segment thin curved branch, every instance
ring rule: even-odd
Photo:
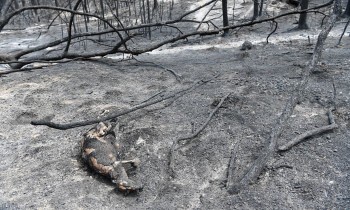
[[[321,128],[316,128],[312,130],[306,132],[300,135],[299,135],[290,141],[283,145],[279,147],[278,146],[278,151],[281,152],[289,150],[294,146],[298,144],[306,139],[316,135],[322,134],[322,133],[336,129],[338,126],[335,122],[334,118],[332,114],[332,110],[330,108],[327,113],[329,120],[330,124],[325,126],[319,127]]]
[[[205,122],[203,124],[195,133],[182,137],[179,138],[173,141],[168,154],[168,172],[170,177],[174,178],[176,173],[175,174],[174,165],[174,152],[178,149],[177,146],[180,142],[184,140],[188,140],[194,138],[198,136],[200,132],[202,132],[209,123],[212,118],[214,115],[222,105],[224,101],[228,98],[231,93],[229,93],[221,99],[219,103],[215,108],[210,114],[207,118]]]
[[[219,0],[216,0],[209,10],[208,11],[203,17],[201,21],[197,27],[196,30],[198,30],[203,22],[204,22],[205,19],[215,6],[218,1]]]
[[[200,132],[202,132],[206,127],[209,123],[211,119],[212,119],[214,115],[219,109],[222,105],[224,101],[228,98],[231,93],[230,93],[221,98],[221,99],[219,103],[215,108],[210,114],[207,118],[203,125],[192,134],[186,136],[180,137],[181,138],[177,139],[177,143],[180,143],[182,141],[192,139],[198,136]]]
[[[208,2],[188,12],[179,17],[178,20],[182,20],[182,19],[190,14],[191,14],[201,9],[202,8],[207,6],[213,3],[214,2],[218,1],[216,0],[212,0]]]
[[[345,33],[346,30],[350,22],[350,17],[349,17],[347,22],[340,37],[337,44],[338,47],[341,43],[342,38]]]
[[[278,22],[277,22],[274,20],[271,22],[275,23],[275,27],[273,31],[268,35],[266,39],[266,42],[268,45],[269,41],[268,40],[271,35],[276,32],[276,31],[278,27]]]
[[[70,19],[68,27],[68,38],[65,49],[64,48],[63,54],[67,54],[70,46],[72,34],[72,27],[74,19],[75,14],[73,13],[72,12]],[[80,3],[82,2],[82,0],[78,0],[75,5],[73,9],[75,11],[77,11],[78,8]]]

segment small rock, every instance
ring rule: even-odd
[[[253,44],[249,41],[245,41],[242,45],[240,49],[240,50],[244,51],[245,50],[251,50],[253,48]]]
[[[144,139],[140,136],[136,142],[136,145],[144,145],[146,143]]]

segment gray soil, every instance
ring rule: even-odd
[[[170,72],[149,63],[140,63],[133,60],[120,62],[110,59],[99,61],[79,61],[59,64],[27,72],[13,73],[0,78],[0,117],[1,121],[0,136],[0,209],[306,209],[350,209],[350,85],[349,37],[344,37],[342,48],[334,47],[338,39],[330,37],[327,41],[322,61],[316,73],[312,74],[303,99],[298,105],[278,141],[280,145],[309,130],[328,124],[327,109],[332,105],[333,91],[333,81],[336,88],[336,110],[334,114],[338,129],[309,139],[288,151],[274,156],[255,184],[250,185],[239,194],[229,195],[225,187],[228,164],[232,153],[237,156],[236,175],[241,176],[257,157],[269,135],[270,131],[292,92],[300,80],[301,73],[311,58],[313,46],[309,46],[307,39],[256,44],[252,50],[240,51],[239,47],[226,47],[234,39],[233,35],[227,38],[213,37],[166,47],[156,53],[143,54],[136,59],[152,62],[175,71],[183,77],[179,83]],[[124,156],[138,156],[141,161],[141,167],[131,174],[131,178],[142,182],[145,188],[139,194],[126,196],[114,191],[115,187],[111,182],[90,170],[81,160],[80,143],[83,134],[93,126],[86,126],[63,131],[41,126],[32,126],[29,121],[46,117],[54,122],[69,122],[95,119],[136,105],[161,91],[169,92],[188,87],[198,80],[210,78],[219,73],[218,77],[178,98],[145,108],[118,118],[117,135],[123,143],[124,150],[130,152]],[[206,127],[199,135],[175,153],[174,168],[177,176],[169,179],[167,157],[172,141],[189,134],[201,126],[220,99],[228,93],[232,93]],[[212,47],[193,49],[185,46],[199,46],[205,44]]]

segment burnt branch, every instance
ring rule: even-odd
[[[287,143],[279,147],[278,146],[278,151],[280,152],[289,150],[294,146],[305,140],[314,136],[322,134],[322,133],[330,131],[336,129],[338,126],[335,122],[331,109],[329,109],[327,113],[329,120],[329,125],[314,129],[306,132],[300,135],[299,135]]]
[[[211,81],[213,79],[208,79],[206,80],[201,80],[195,83],[189,87],[176,92],[167,94],[168,95],[163,95],[157,99],[144,103],[141,104],[108,116],[104,117],[100,119],[95,119],[77,122],[69,123],[55,123],[44,119],[42,120],[35,120],[31,121],[32,126],[33,125],[44,125],[53,128],[61,130],[65,130],[77,127],[81,127],[83,126],[95,124],[100,122],[109,120],[114,119],[121,116],[138,110],[155,104],[159,103],[168,99],[169,99],[182,96],[187,93],[196,88]]]
[[[186,20],[185,17],[199,10],[204,7],[216,2],[216,0],[212,0],[186,13],[174,20],[163,22],[149,24],[145,24],[129,27],[116,28],[107,20],[97,15],[86,13],[60,7],[46,6],[34,6],[21,8],[7,15],[4,19],[0,20],[0,32],[6,24],[15,16],[26,10],[46,9],[61,12],[68,12],[72,15],[79,15],[97,18],[113,29],[100,32],[85,33],[70,35],[59,40],[52,41],[52,42],[29,49],[25,49],[14,54],[8,55],[0,55],[1,64],[5,64],[10,63],[12,68],[15,69],[22,68],[24,65],[39,61],[54,61],[66,59],[74,59],[80,57],[87,58],[97,56],[103,56],[116,53],[126,53],[134,55],[137,55],[154,50],[166,44],[171,43],[191,37],[199,35],[200,36],[213,35],[220,34],[223,30],[239,28],[253,25],[269,21],[276,22],[276,19],[289,15],[310,12],[315,12],[315,10],[328,6],[333,2],[333,0],[327,3],[304,10],[285,13],[274,17],[269,18],[245,23],[237,25],[233,25],[213,30],[201,31],[197,31],[185,34],[180,34],[179,36],[159,42],[149,47],[142,49],[128,49],[126,43],[126,42],[132,38],[128,35],[124,39],[120,33],[123,31],[127,34],[132,30],[144,28],[165,26],[167,27],[180,22],[195,22],[192,20]],[[120,40],[112,49],[101,52],[87,53],[82,55],[80,54],[69,53],[65,51],[62,55],[56,56],[42,56],[30,57],[23,59],[19,59],[23,56],[38,51],[43,50],[49,47],[53,47],[61,44],[67,42],[69,43],[72,39],[88,36],[106,34],[108,33],[115,33],[119,36]],[[66,51],[69,45],[70,44],[66,44]],[[140,34],[133,34],[132,37]],[[124,49],[120,48],[124,45]]]
[[[68,29],[68,39],[66,44],[66,48],[64,49],[63,54],[67,54],[70,46],[72,33],[72,27],[74,19],[75,14],[73,13],[72,12],[70,19]],[[82,0],[78,0],[76,3],[76,4],[73,9],[75,11],[77,11],[78,7]]]
[[[0,33],[2,30],[9,22],[13,17],[27,10],[35,10],[40,9],[45,10],[43,9],[49,10],[53,10],[61,12],[68,12],[75,15],[79,15],[93,17],[98,19],[102,21],[112,28],[115,29],[114,26],[105,19],[99,16],[94,14],[81,12],[77,11],[62,7],[49,6],[45,5],[39,5],[41,6],[36,6],[24,7],[17,10],[11,13],[6,16],[1,20],[0,21]]]
[[[186,140],[190,140],[198,136],[206,127],[215,114],[219,109],[222,105],[224,101],[228,98],[231,93],[229,93],[221,99],[219,103],[215,108],[210,114],[207,118],[205,122],[203,124],[197,131],[192,134],[185,136],[179,138],[173,141],[171,147],[169,151],[168,158],[168,172],[170,176],[171,177],[175,177],[175,172],[173,164],[174,164],[174,154],[177,149],[180,149],[176,146],[182,141]]]
[[[268,40],[271,35],[276,32],[276,31],[278,27],[278,22],[275,21],[275,20],[271,21],[275,24],[275,26],[272,32],[269,34],[268,35],[266,39],[266,43],[270,43],[269,42]]]
[[[218,1],[219,0],[216,0],[209,10],[208,11],[204,16],[199,24],[196,29],[197,31],[203,23],[205,19],[208,15],[213,9]]]
[[[350,22],[350,17],[349,17],[347,22],[339,39],[337,45],[340,46],[341,42],[341,41],[343,37]]]
[[[177,73],[173,70],[162,66],[162,65],[157,64],[153,62],[147,61],[143,61],[139,60],[134,57],[132,59],[140,63],[152,64],[153,65],[160,68],[165,70],[171,73],[179,83],[180,82],[182,81],[182,75],[181,75]]]
[[[210,114],[206,120],[200,128],[195,132],[193,134],[181,137],[178,140],[177,138],[177,143],[180,143],[185,140],[189,140],[194,138],[198,136],[206,127],[209,123],[211,119],[212,119],[214,115],[219,109],[222,105],[224,101],[228,98],[231,93],[229,93],[221,99],[219,103],[215,108]]]

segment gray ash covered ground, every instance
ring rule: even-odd
[[[326,112],[331,103],[333,95],[332,80],[337,89],[335,119],[339,126],[335,131],[314,137],[286,152],[273,157],[257,182],[237,195],[229,195],[225,188],[227,168],[232,149],[237,153],[237,177],[246,170],[257,156],[277,118],[282,111],[291,93],[300,80],[301,72],[311,57],[312,46],[308,45],[307,39],[274,42],[267,45],[255,43],[255,47],[248,51],[240,51],[238,46],[228,47],[234,38],[212,37],[189,46],[181,44],[166,47],[159,51],[142,55],[137,59],[154,62],[175,71],[184,78],[180,84],[171,73],[159,67],[134,61],[117,62],[106,58],[104,62],[90,61],[80,61],[54,65],[29,72],[13,73],[0,78],[0,116],[2,123],[0,130],[0,195],[0,208],[41,209],[231,209],[350,209],[350,121],[350,85],[349,37],[344,37],[342,48],[334,47],[338,39],[330,37],[327,42],[319,72],[311,75],[304,99],[296,108],[277,144],[282,144],[308,130],[328,124]],[[219,73],[219,77],[170,103],[164,102],[118,118],[117,135],[123,143],[125,151],[130,151],[141,159],[141,166],[131,177],[144,183],[144,190],[137,195],[129,196],[114,192],[115,186],[85,166],[80,159],[80,142],[83,134],[93,126],[88,126],[62,131],[42,126],[31,126],[30,120],[48,117],[55,122],[70,122],[97,118],[113,112],[131,107],[161,91],[175,91],[190,85],[195,81],[209,78]],[[232,93],[202,133],[176,153],[175,165],[176,177],[169,180],[167,169],[167,154],[173,140],[190,133],[201,125],[213,109],[212,103],[230,92]]]

